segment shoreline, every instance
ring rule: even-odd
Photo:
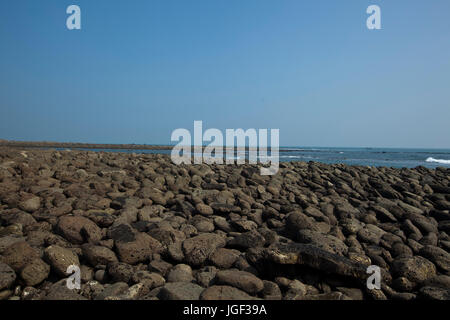
[[[108,153],[91,151],[57,151],[0,147],[0,299],[67,300],[173,300],[260,299],[273,300],[380,300],[450,299],[450,168],[429,169],[422,167],[407,169],[322,164],[315,162],[283,162],[275,176],[260,176],[258,165],[174,165],[167,154]],[[81,289],[67,289],[65,271],[71,265],[80,266]],[[367,288],[367,270],[371,264],[381,269],[381,290]]]

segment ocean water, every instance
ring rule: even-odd
[[[420,166],[431,168],[442,167],[450,167],[450,149],[417,149],[395,148],[309,148],[286,147],[288,148],[281,148],[286,152],[280,152],[280,161],[291,161],[295,160],[304,161],[316,161],[330,164],[335,163],[342,163],[350,165],[374,166],[378,167],[382,166],[400,168],[404,167],[409,168]]]
[[[297,161],[303,161],[307,162],[312,161],[330,164],[342,163],[349,165],[374,166],[378,167],[382,166],[400,168],[413,168],[418,166],[422,166],[430,168],[443,167],[450,168],[450,149],[418,149],[396,148],[342,148],[332,147],[328,148],[324,147],[280,147],[279,157],[280,162]],[[160,154],[170,154],[171,150],[138,150],[116,149],[82,149],[85,150],[91,150],[109,152],[143,153]],[[239,151],[235,153],[235,159],[242,158],[248,158],[248,152]]]

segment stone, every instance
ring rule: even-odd
[[[215,285],[206,289],[201,293],[200,300],[223,300],[227,301],[232,300],[255,300],[257,299],[249,295],[245,292],[234,287],[225,285]]]
[[[54,245],[47,247],[44,251],[44,256],[45,260],[49,263],[55,272],[62,277],[66,277],[68,274],[66,273],[68,268],[73,265],[80,267],[78,256],[71,250]]]
[[[8,265],[17,272],[19,272],[29,263],[35,259],[41,258],[38,251],[30,246],[25,242],[18,242],[11,245],[3,251],[3,255],[0,258],[2,262]]]
[[[256,230],[252,230],[241,234],[236,236],[232,240],[227,243],[227,246],[234,248],[240,249],[244,250],[249,248],[260,247],[264,246],[264,245],[266,241],[264,237],[258,232]]]
[[[19,276],[23,279],[27,286],[35,286],[39,284],[45,280],[49,276],[50,270],[50,266],[41,259],[35,259],[29,263],[22,269]]]
[[[232,267],[239,257],[240,253],[239,251],[230,249],[223,248],[219,248],[211,255],[210,259],[211,263],[219,268],[224,269],[228,269]]]
[[[149,260],[154,253],[158,253],[162,252],[163,248],[160,242],[148,235],[144,233],[138,233],[133,241],[115,241],[115,247],[120,260],[122,262],[133,265],[141,262],[145,262]]]
[[[89,244],[84,244],[82,247],[83,255],[91,265],[94,267],[98,265],[106,265],[115,262],[119,262],[114,252],[106,247],[93,245]]]
[[[250,294],[255,294],[263,290],[264,286],[263,281],[258,278],[254,275],[248,272],[236,270],[230,269],[232,270],[227,270],[219,271],[216,275],[216,280],[217,284],[228,285],[235,287],[244,291]]]
[[[224,237],[217,234],[204,233],[199,235],[192,238],[186,239],[182,244],[182,248],[186,262],[190,265],[194,266],[198,266],[203,264],[217,248],[225,246],[226,242]]]
[[[20,209],[30,213],[32,213],[36,211],[40,208],[41,203],[41,199],[40,198],[36,196],[31,195],[27,197],[20,202],[19,202],[18,206]]]
[[[420,256],[416,256],[412,257],[402,257],[393,261],[393,272],[399,276],[404,277],[415,283],[420,283],[436,275],[436,268],[434,264],[428,260]]]
[[[187,282],[173,282],[169,283],[166,283],[162,288],[159,294],[159,298],[163,300],[199,300],[201,292],[203,292],[204,288],[196,284]]]
[[[6,264],[1,262],[0,263],[0,291],[5,289],[9,289],[16,279],[16,274],[13,269]]]
[[[121,282],[117,282],[104,288],[104,290],[97,294],[94,299],[97,300],[104,300],[110,297],[119,295],[126,292],[129,288],[127,284],[128,283]]]
[[[326,235],[319,232],[303,229],[298,232],[297,237],[297,241],[300,243],[305,243],[313,245],[317,247],[336,254],[344,255],[347,253],[348,249],[344,242],[337,238],[331,235]]]
[[[212,215],[214,212],[212,208],[210,206],[203,203],[198,203],[196,206],[196,210],[201,214],[207,216]]]
[[[96,243],[102,239],[102,234],[101,230],[94,222],[87,218],[79,216],[64,216],[59,219],[57,228],[63,237],[69,241],[75,244],[81,244],[85,242],[89,242]]]
[[[193,279],[192,270],[190,266],[185,264],[178,264],[172,268],[167,277],[167,281],[170,282],[191,282]]]
[[[134,268],[130,265],[125,263],[119,262],[114,262],[107,265],[107,272],[114,282],[123,282],[127,283],[131,280],[134,273]]]
[[[419,254],[424,257],[428,259],[432,262],[440,269],[445,272],[450,272],[450,254],[446,251],[436,246],[427,245],[420,249]]]

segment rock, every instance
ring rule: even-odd
[[[445,272],[450,272],[450,254],[446,251],[436,246],[427,245],[420,249],[419,254],[433,262],[438,268]]]
[[[296,236],[299,230],[306,229],[310,230],[317,231],[317,230],[315,226],[315,221],[313,218],[309,217],[304,214],[300,212],[292,212],[287,216],[286,221],[286,228],[288,232],[289,233],[293,236]]]
[[[18,206],[20,209],[30,213],[32,213],[36,211],[40,208],[41,203],[41,199],[39,197],[31,195],[30,195],[25,198],[25,199],[20,202],[19,202]]]
[[[431,220],[434,218],[428,218],[420,214],[410,213],[408,216],[409,220],[423,232],[428,233],[437,233],[438,230],[436,221]]]
[[[79,294],[74,290],[68,288],[66,283],[66,279],[64,279],[52,285],[49,289],[45,297],[44,296],[44,300],[87,300],[87,299]]]
[[[251,294],[255,294],[263,290],[264,286],[263,281],[258,278],[254,275],[248,272],[236,270],[227,270],[219,271],[216,276],[216,280],[218,284],[229,285],[245,291],[246,292]]]
[[[154,253],[158,253],[162,252],[163,248],[160,242],[148,235],[144,233],[138,233],[133,241],[115,241],[115,245],[120,261],[126,263],[133,265],[140,262],[146,262],[151,258]]]
[[[122,282],[129,283],[134,273],[134,269],[131,265],[124,263],[118,262],[114,262],[107,265],[107,271],[108,273],[111,277],[114,282]]]
[[[99,293],[95,296],[95,300],[104,300],[110,297],[119,295],[126,292],[129,288],[127,284],[128,283],[121,282],[117,282],[113,284],[104,288],[104,290]]]
[[[211,255],[210,260],[213,264],[219,268],[224,269],[228,269],[232,267],[233,265],[237,260],[239,258],[240,252],[236,250],[227,249],[223,248],[219,248]]]
[[[230,286],[224,286],[214,285],[204,290],[201,294],[200,299],[203,300],[227,300],[225,301],[232,300],[255,300],[257,299],[249,295],[245,292],[234,287]]]
[[[266,241],[264,237],[259,233],[255,230],[254,230],[244,233],[243,233],[237,236],[230,241],[226,244],[230,247],[244,250],[249,248],[258,247],[263,247]]]
[[[377,216],[380,221],[385,222],[397,222],[397,220],[393,214],[392,214],[386,209],[380,206],[376,205],[372,205],[371,208],[375,211]]]
[[[58,229],[63,237],[69,241],[76,244],[81,244],[85,242],[89,242],[96,243],[102,239],[102,235],[101,230],[94,222],[87,218],[79,216],[64,216],[59,219],[58,224]]]
[[[118,262],[118,259],[113,251],[105,247],[101,246],[97,246],[89,244],[84,244],[82,247],[83,254],[89,263],[94,267],[98,265],[106,265],[114,262]]]
[[[179,264],[175,266],[174,266],[167,276],[167,281],[170,282],[191,282],[193,279],[191,266],[184,264]]]
[[[193,283],[183,282],[173,282],[171,283],[166,283],[162,288],[159,294],[159,298],[163,300],[199,300],[201,292],[203,292],[204,288],[198,285]]]
[[[393,261],[393,269],[394,273],[398,275],[406,278],[415,283],[420,283],[436,275],[436,268],[433,263],[426,259],[420,256],[416,256],[412,257],[402,257]]]
[[[151,289],[163,286],[166,282],[164,278],[160,275],[156,273],[150,272],[143,270],[139,270],[141,271],[138,271],[132,275],[132,281],[135,283],[146,283],[150,289]]]
[[[224,237],[216,234],[211,234],[205,233],[186,240],[182,243],[182,248],[186,262],[190,265],[194,266],[198,266],[204,263],[217,248],[225,246],[225,241]]]
[[[166,276],[171,268],[173,267],[172,264],[162,260],[155,260],[151,261],[148,267],[149,271],[151,271],[159,273],[163,276]]]
[[[2,262],[8,265],[17,272],[19,272],[28,264],[35,259],[40,258],[39,252],[30,246],[25,242],[18,242],[11,245],[3,251],[3,255],[0,258]]]
[[[67,276],[67,270],[70,266],[74,265],[75,266],[80,267],[78,256],[72,251],[68,249],[54,245],[50,246],[44,250],[44,259],[48,262],[58,275],[65,277]]]
[[[282,298],[282,294],[280,289],[278,285],[274,282],[263,280],[264,286],[262,293],[263,295],[265,300],[281,300]]]
[[[347,253],[348,249],[344,242],[337,238],[331,235],[326,235],[319,232],[304,229],[299,231],[297,235],[297,239],[299,243],[305,243],[313,245],[317,247],[336,254],[344,255]]]
[[[20,277],[24,280],[27,286],[34,286],[39,284],[45,280],[49,276],[50,270],[50,266],[41,259],[35,259],[29,263],[22,269],[20,273]]]
[[[349,300],[349,298],[347,296],[340,292],[332,292],[328,293],[319,294],[311,295],[307,295],[300,300],[318,300],[322,301],[327,300]]]
[[[204,287],[208,287],[214,284],[215,282],[215,278],[218,270],[214,267],[210,266],[207,266],[196,273],[196,279],[198,284]]]
[[[196,210],[201,214],[206,216],[211,215],[212,215],[214,211],[213,210],[210,206],[203,203],[198,203],[196,206]]]
[[[0,254],[3,254],[4,250],[10,246],[16,243],[21,242],[25,242],[25,238],[21,237],[5,236],[4,237],[0,237]]]
[[[379,244],[382,237],[386,232],[383,230],[372,224],[367,224],[360,230],[359,231],[357,235],[360,240],[360,241],[365,242],[371,244],[377,245]]]
[[[16,278],[16,275],[13,269],[8,266],[7,264],[0,262],[0,291],[8,288],[13,284]]]
[[[426,286],[427,287],[422,287],[420,290],[420,294],[422,298],[436,300],[450,300],[450,289],[446,289],[438,287],[434,287]]]
[[[302,265],[319,270],[328,274],[332,274],[352,278],[360,282],[365,282],[367,278],[366,271],[366,266],[362,264],[341,256],[307,244],[290,243],[288,244],[279,244],[260,250],[250,250],[247,254],[247,259],[263,272],[271,272],[271,270],[266,270],[268,261],[276,264],[287,265]],[[382,278],[389,284],[391,280],[389,274],[382,270]]]

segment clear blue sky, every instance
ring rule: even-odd
[[[179,128],[192,129],[194,120],[203,120],[205,128],[280,128],[280,145],[313,146],[428,147],[450,147],[450,0],[415,1],[411,0],[348,0],[342,1],[302,0],[113,0],[1,0],[0,5],[0,139],[96,142],[101,143],[128,143],[169,144],[172,130]],[[380,5],[382,12],[382,30],[369,31],[366,27],[366,7],[371,4]],[[72,4],[80,5],[82,12],[82,30],[66,30],[66,8]]]

